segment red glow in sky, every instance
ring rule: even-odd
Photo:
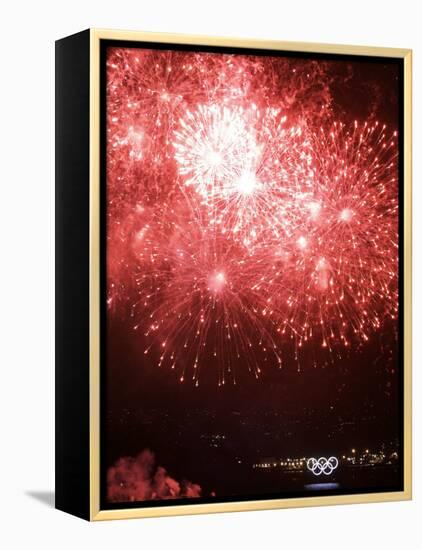
[[[334,113],[324,64],[315,65],[300,59],[110,48],[107,66],[107,254],[109,315],[122,315],[133,320],[133,330],[145,344],[141,355],[156,358],[157,366],[177,371],[179,380],[199,384],[202,373],[214,373],[219,385],[236,382],[239,364],[258,379],[262,368],[283,367],[283,352],[293,346],[297,358],[304,347],[339,354],[353,343],[366,344],[388,318],[397,318],[398,206],[398,132],[373,118],[345,123]]]

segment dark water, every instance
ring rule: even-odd
[[[226,470],[225,474],[220,480],[217,475],[210,481],[210,472],[203,476],[202,481],[203,492],[204,496],[213,492],[218,496],[267,495],[278,495],[294,493],[325,492],[371,491],[388,490],[398,490],[400,485],[399,467],[393,465],[355,466],[348,466],[344,467],[340,465],[336,473],[329,476],[315,476],[307,471],[303,471],[292,473],[275,469],[267,471],[239,467],[237,473],[233,468],[230,472]]]
[[[310,414],[308,421],[300,424],[286,415],[240,414],[235,412],[217,418],[200,410],[193,411],[182,419],[178,415],[152,410],[136,414],[129,410],[122,410],[108,418],[108,449],[106,462],[110,467],[118,458],[126,456],[135,457],[145,449],[150,449],[155,455],[155,465],[164,467],[169,475],[180,482],[186,480],[200,485],[203,498],[239,499],[272,498],[287,496],[314,496],[319,493],[328,494],[356,492],[400,491],[402,476],[399,460],[391,464],[370,464],[354,466],[339,457],[350,454],[352,448],[356,448],[356,458],[367,448],[374,452],[383,451],[387,457],[398,450],[397,442],[380,430],[375,430],[378,424],[376,416],[365,418],[366,432],[359,430],[360,423],[352,421],[327,423],[317,430]],[[306,469],[289,471],[279,466],[272,468],[255,468],[254,464],[264,461],[280,461],[280,457],[333,456],[340,458],[339,467],[329,475],[316,476]]]

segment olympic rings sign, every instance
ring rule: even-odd
[[[320,459],[312,458],[307,459],[307,467],[314,475],[318,476],[322,474],[329,475],[337,468],[339,463],[337,458],[333,456],[328,458],[322,457],[318,458]]]

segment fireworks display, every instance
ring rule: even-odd
[[[296,59],[256,56],[109,48],[107,64],[107,298],[109,314],[127,319],[140,343],[140,361],[154,361],[158,367],[175,373],[179,381],[199,384],[202,376],[213,377],[220,385],[237,382],[240,368],[258,378],[265,368],[283,368],[285,357],[320,357],[339,356],[352,345],[365,345],[388,319],[396,319],[398,299],[398,163],[397,131],[372,118],[343,122],[333,107],[328,64]]]

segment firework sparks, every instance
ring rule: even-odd
[[[396,133],[388,133],[385,126],[356,123],[351,130],[336,122],[328,132],[321,130],[313,135],[313,162],[314,180],[310,208],[308,196],[302,204],[303,217],[298,240],[286,244],[290,261],[278,262],[278,267],[267,283],[267,291],[277,295],[281,312],[287,304],[279,330],[281,334],[292,333],[301,347],[307,340],[325,347],[349,346],[352,340],[367,341],[371,333],[380,328],[385,318],[397,318],[398,213],[397,184],[398,171]]]
[[[108,61],[107,111],[108,301],[109,311],[130,319],[143,347],[140,354],[177,373],[179,380],[199,384],[201,372],[216,371],[219,385],[238,380],[236,370],[242,366],[258,378],[263,365],[281,368],[283,353],[293,347],[298,361],[299,349],[324,350],[329,354],[341,353],[353,343],[363,344],[389,319],[397,318],[398,288],[398,181],[397,134],[381,124],[366,121],[344,126],[332,116],[327,88],[328,78],[299,60],[281,61],[271,58],[112,48]],[[308,115],[300,99],[306,91]],[[286,94],[276,101],[282,81]]]
[[[270,362],[274,365],[281,365],[281,356],[273,336],[274,330],[273,321],[266,317],[265,310],[268,306],[257,284],[256,262],[241,248],[222,237],[217,238],[214,234],[194,223],[181,225],[174,223],[170,225],[156,225],[153,239],[146,244],[148,258],[156,257],[157,261],[141,265],[137,278],[138,291],[143,300],[138,307],[139,317],[148,318],[148,323],[134,326],[136,330],[143,330],[148,343],[144,350],[146,356],[159,341],[160,350],[159,366],[166,364],[178,372],[181,383],[189,377],[198,385],[200,373],[205,365],[212,365],[218,373],[218,383],[223,386],[227,380],[236,382],[235,364],[242,360],[254,377],[259,377],[262,362]]]
[[[268,108],[261,111],[254,103],[251,109],[220,107],[216,105],[200,106],[195,114],[189,113],[180,122],[181,129],[175,132],[175,156],[185,186],[194,188],[206,206],[210,224],[218,227],[220,232],[227,234],[249,246],[264,235],[270,233],[276,238],[292,233],[299,217],[296,207],[296,195],[311,186],[309,181],[312,175],[310,144],[301,127],[286,128],[286,119],[277,108]]]

